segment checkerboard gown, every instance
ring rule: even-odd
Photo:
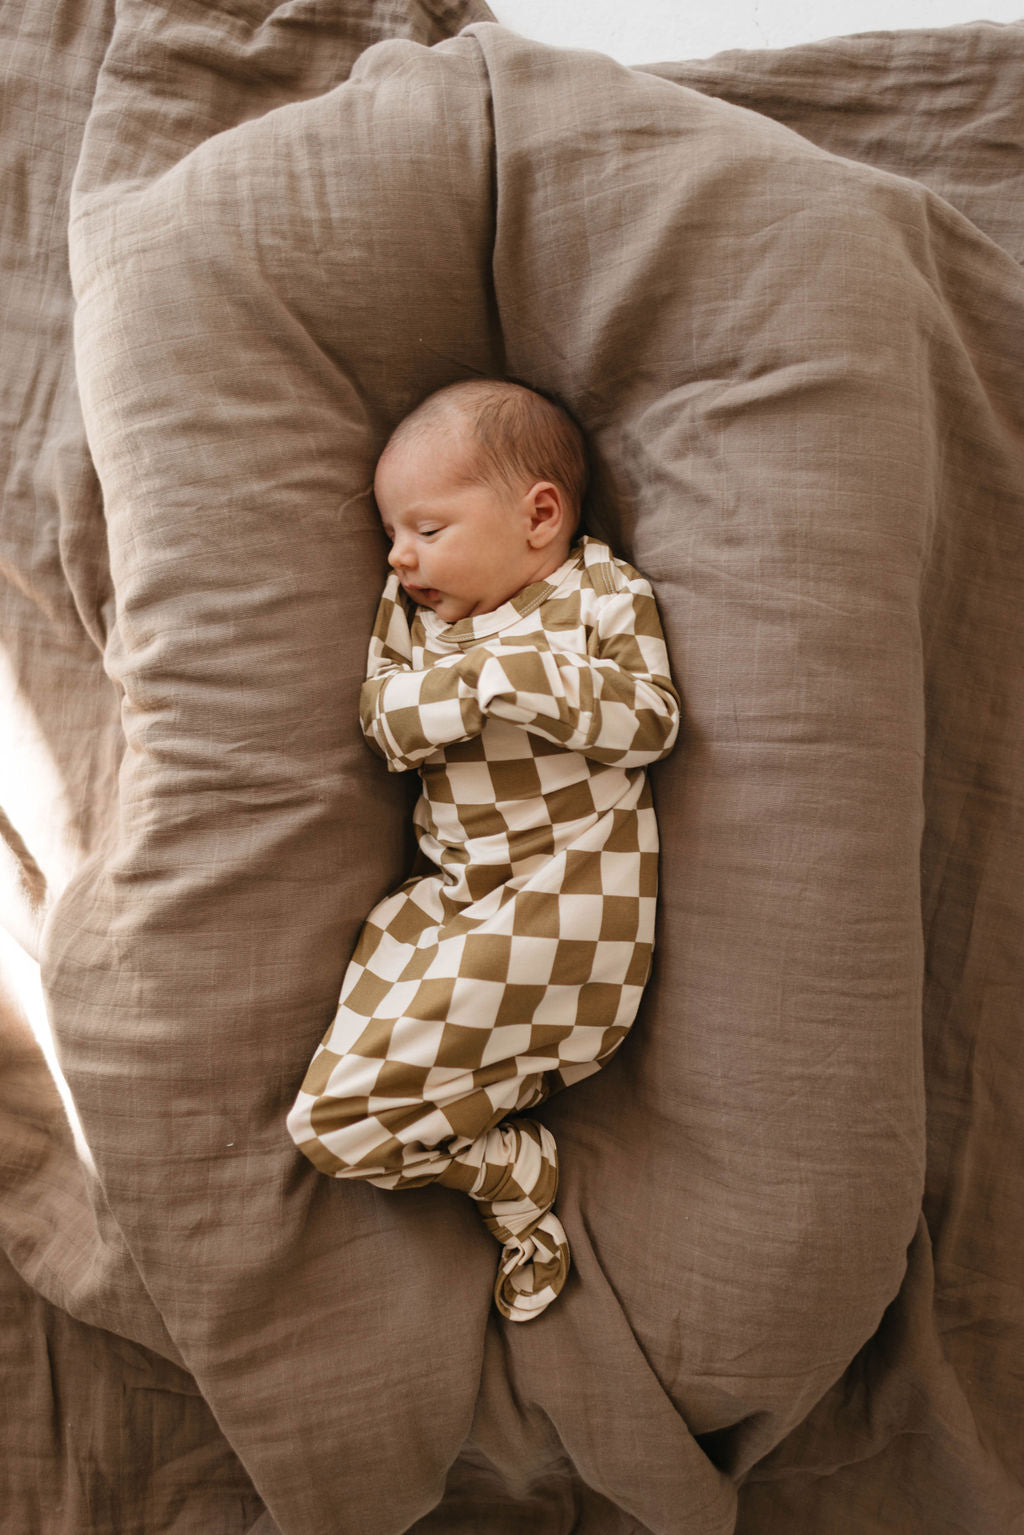
[[[411,610],[394,575],[386,585],[374,627],[360,709],[363,732],[393,772],[418,768],[423,786],[414,816],[423,868],[377,905],[367,919],[345,977],[336,1015],[313,1059],[287,1124],[299,1148],[323,1172],[398,1190],[437,1181],[470,1194],[504,1249],[494,1292],[499,1311],[514,1321],[536,1316],[563,1287],[569,1260],[564,1230],[551,1210],[557,1183],[557,1156],[551,1132],[532,1119],[510,1117],[598,1070],[618,1048],[635,1016],[651,963],[657,887],[657,829],[644,767],[672,749],[680,710],[650,584],[596,539],[582,538],[561,568],[493,612],[447,625],[428,609]]]

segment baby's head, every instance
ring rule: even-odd
[[[578,523],[587,480],[586,448],[580,429],[564,409],[549,398],[515,382],[478,379],[452,385],[431,395],[397,426],[378,461],[373,488],[383,525],[392,543],[389,562],[416,603],[432,608],[446,623],[494,610],[528,585],[551,574],[566,560]]]

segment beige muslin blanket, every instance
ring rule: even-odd
[[[1004,1535],[1022,1520],[1019,1351],[1024,1305],[1020,931],[1024,922],[1024,190],[1024,24],[891,32],[695,62],[684,6],[673,56],[653,72],[515,37],[474,0],[29,0],[0,9],[4,70],[3,354],[0,703],[6,817],[46,878],[52,907],[40,940],[48,1012],[90,1155],[82,1162],[32,1036],[4,1032],[0,1327],[8,1415],[2,1504],[9,1528],[68,1535],[187,1530],[253,1535],[450,1535],[457,1529],[587,1535],[793,1535]],[[325,1177],[294,1149],[283,1123],[334,1008],[366,914],[409,873],[410,774],[386,774],[356,723],[385,550],[367,486],[388,433],[424,394],[456,379],[506,371],[566,398],[595,446],[597,531],[652,581],[685,711],[685,747],[648,770],[660,836],[657,956],[631,1036],[607,1067],[533,1111],[556,1137],[573,1269],[563,1294],[532,1326],[506,1326],[490,1302],[496,1251],[467,1200],[433,1186],[405,1196]]]

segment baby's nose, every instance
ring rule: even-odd
[[[408,554],[407,549],[403,541],[396,537],[388,555],[388,563],[395,571],[408,564]]]

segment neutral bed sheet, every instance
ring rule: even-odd
[[[1024,249],[1024,25],[890,34],[629,71],[598,55],[546,49],[489,23],[483,4],[33,3],[6,13],[2,591],[3,684],[14,753],[53,790],[9,818],[5,920],[41,955],[51,1019],[94,1165],[79,1157],[41,1055],[8,1001],[0,1124],[7,1455],[0,1498],[17,1535],[180,1531],[219,1535],[569,1535],[792,1535],[1002,1535],[1021,1523],[1021,1005]],[[336,1185],[300,1161],[283,1118],[326,1023],[362,916],[407,868],[408,803],[360,740],[354,709],[385,561],[368,489],[374,457],[394,421],[432,386],[502,370],[559,390],[592,432],[600,470],[593,524],[654,582],[686,711],[681,747],[651,774],[663,840],[656,972],[633,1034],[609,1070],[537,1112],[558,1134],[573,1276],[557,1304],[530,1326],[508,1329],[489,1308],[494,1245],[457,1194]]]

